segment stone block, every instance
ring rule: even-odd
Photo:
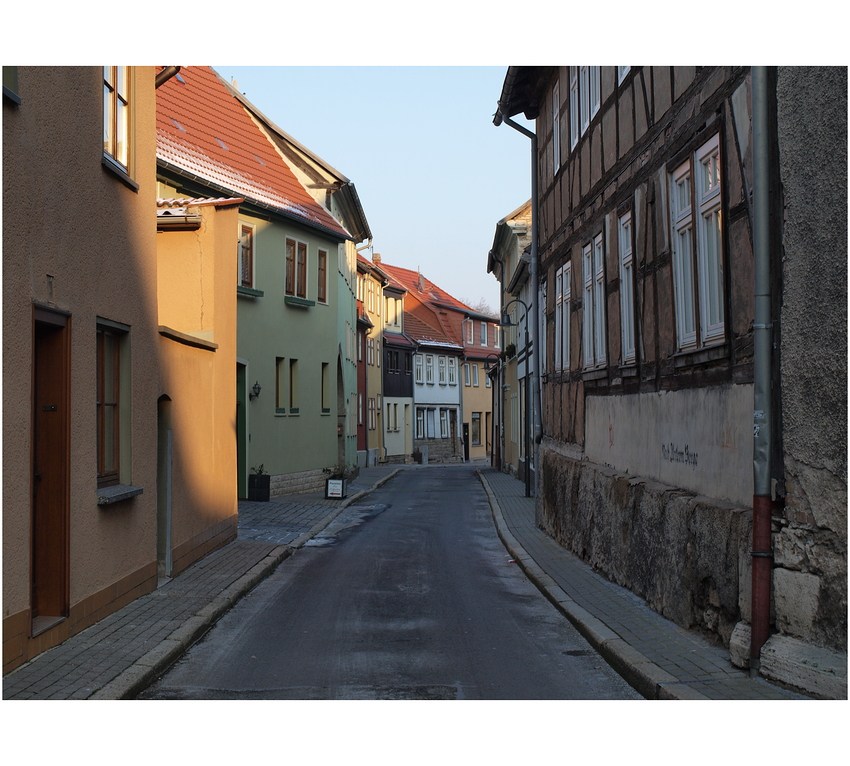
[[[847,655],[809,644],[789,636],[775,635],[770,637],[761,650],[760,673],[767,679],[789,685],[801,690],[810,695],[826,699],[847,699]]]
[[[735,627],[730,637],[729,646],[729,654],[731,663],[737,667],[746,669],[749,668],[750,660],[751,636],[751,629],[749,625],[740,621]]]
[[[790,633],[804,639],[810,636],[817,611],[820,595],[820,578],[812,574],[790,570],[779,567],[773,570],[773,587],[777,628],[784,633]]]

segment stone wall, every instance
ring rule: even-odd
[[[463,461],[463,447],[459,440],[456,440],[453,453],[451,439],[436,438],[432,439],[418,439],[414,440],[414,451],[419,450],[423,447],[427,447],[428,453],[428,459],[430,463]]]
[[[321,469],[286,474],[272,475],[270,483],[270,496],[275,497],[294,494],[301,494],[324,491],[325,481],[328,477],[327,473]]]
[[[608,579],[644,598],[651,608],[682,627],[700,631],[728,646],[732,632],[742,615],[749,579],[749,539],[751,535],[751,510],[641,478],[625,476],[602,466],[566,457],[547,439],[540,448],[542,487],[537,509],[537,523],[555,540],[587,562]]]

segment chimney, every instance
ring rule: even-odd
[[[372,255],[372,259],[373,263],[380,264],[381,262],[381,255],[378,253],[373,253]]]

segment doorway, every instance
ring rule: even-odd
[[[70,316],[37,306],[34,310],[33,338],[32,461],[32,496],[31,601],[32,635],[38,635],[68,616],[69,600],[69,573],[70,443]]]

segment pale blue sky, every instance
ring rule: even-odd
[[[486,262],[497,222],[530,198],[530,140],[504,124],[498,128],[491,123],[508,67],[395,67],[328,67],[213,66],[226,81],[237,80],[239,91],[278,126],[354,182],[373,235],[373,248],[390,264],[421,271],[459,300],[485,300],[498,311],[498,290],[495,278],[486,272]]]

